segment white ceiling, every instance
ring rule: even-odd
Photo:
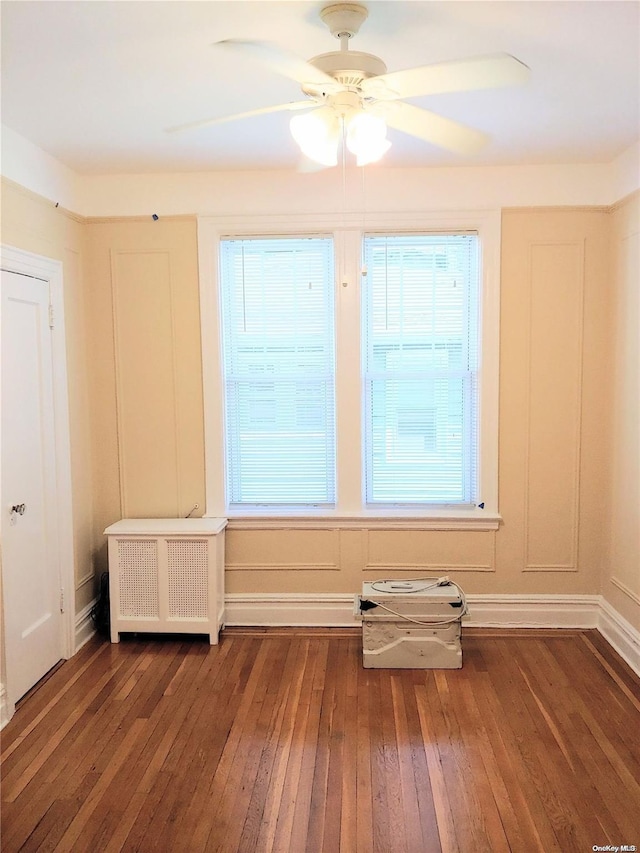
[[[326,3],[260,0],[201,1],[113,0],[2,0],[2,122],[81,174],[296,167],[299,155],[288,131],[289,113],[272,114],[178,135],[166,135],[164,128],[192,121],[301,99],[297,84],[259,67],[256,63],[210,45],[224,38],[262,39],[278,43],[306,58],[340,47],[317,16]],[[610,162],[640,137],[640,4],[634,0],[502,1],[368,0],[369,17],[351,47],[381,56],[390,71],[442,61],[509,52],[531,68],[531,82],[523,88],[436,95],[412,100],[416,104],[491,134],[491,144],[473,158],[462,158],[391,130],[392,147],[384,162],[392,166],[571,163]]]

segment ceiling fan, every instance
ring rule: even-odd
[[[307,61],[269,42],[229,39],[214,45],[254,59],[269,69],[299,83],[306,100],[265,107],[238,114],[198,121],[167,129],[171,133],[195,129],[264,114],[288,111],[311,111],[293,117],[290,123],[292,135],[306,156],[325,166],[337,165],[339,142],[344,139],[349,150],[356,155],[358,165],[363,165],[380,159],[392,144],[386,139],[387,126],[435,145],[465,155],[476,153],[489,139],[479,131],[404,101],[409,98],[439,93],[497,88],[525,84],[530,76],[529,68],[511,55],[503,54],[429,65],[388,73],[385,63],[375,55],[349,49],[349,43],[369,14],[364,6],[354,3],[335,3],[320,10],[320,17],[340,43],[340,49],[316,56]]]

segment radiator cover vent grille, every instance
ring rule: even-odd
[[[168,618],[208,618],[208,541],[180,539],[182,540],[167,540],[169,600]]]
[[[130,618],[157,618],[159,614],[158,585],[158,549],[156,541],[135,539],[128,540],[120,539],[118,543],[118,558],[120,609],[120,616]]]

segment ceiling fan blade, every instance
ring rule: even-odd
[[[315,107],[318,105],[314,100],[309,100],[294,102],[261,108],[241,113],[197,121],[164,129],[168,133],[177,133],[242,119],[260,115],[284,111],[292,111]]]
[[[507,54],[434,64],[381,75],[363,81],[362,87],[366,96],[388,100],[459,91],[469,91],[522,85],[528,81],[530,76],[530,69],[516,58]]]
[[[384,116],[388,125],[397,130],[424,140],[437,146],[443,148],[467,155],[475,153],[483,147],[488,141],[488,137],[481,132],[413,105],[400,102],[385,104]]]
[[[235,39],[228,39],[217,42],[212,46],[227,48],[254,58],[273,71],[300,84],[311,83],[321,85],[325,84],[335,86],[335,80],[325,73],[295,54],[269,42]]]

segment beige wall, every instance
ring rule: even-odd
[[[610,378],[612,394],[612,459],[610,469],[611,516],[607,539],[607,558],[602,579],[602,593],[612,606],[640,631],[640,346],[640,192],[615,207],[611,215],[612,273],[609,280],[612,315],[611,336],[613,348]]]
[[[85,293],[83,285],[85,226],[82,220],[67,213],[53,204],[7,181],[2,181],[2,240],[4,244],[62,261],[67,358],[73,502],[74,565],[76,584],[76,612],[80,611],[93,600],[95,589],[92,557],[93,545],[93,483],[91,469],[91,449],[92,437],[88,391],[87,354],[90,350],[90,340],[87,334]]]
[[[400,575],[433,573],[443,568],[469,592],[552,593],[597,593],[603,557],[602,494],[606,484],[607,462],[602,433],[601,400],[608,384],[604,366],[607,350],[607,215],[605,211],[506,211],[503,218],[502,263],[500,453],[500,510],[505,521],[497,532],[345,530],[333,531],[230,531],[227,535],[230,592],[271,591],[357,591],[363,580],[387,575],[394,566]],[[297,565],[325,563],[323,570],[296,570]],[[255,571],[255,565],[272,565],[269,571]]]
[[[497,532],[418,531],[338,529],[306,530],[229,530],[227,536],[228,592],[357,592],[363,580],[388,574],[394,567],[400,573],[430,573],[444,568],[470,592],[553,593],[597,593],[605,550],[603,499],[607,484],[606,399],[610,309],[608,303],[608,211],[555,209],[541,211],[507,210],[503,216],[500,444],[500,508],[505,522]],[[204,457],[195,220],[178,218],[149,221],[120,220],[88,224],[88,288],[92,349],[91,364],[94,414],[95,534],[98,540],[104,527],[124,515],[185,515],[196,501],[204,506]]]
[[[197,502],[201,508],[194,515],[201,515],[204,504],[204,443],[196,230],[195,217],[153,221],[150,217],[144,221],[89,222],[86,226],[88,251],[86,286],[91,331],[91,397],[93,416],[93,463],[96,481],[94,526],[96,541],[102,542],[97,561],[100,569],[106,568],[106,550],[102,533],[106,526],[123,517],[173,517],[186,515]]]
[[[428,573],[443,567],[471,593],[596,593],[602,590],[613,606],[637,626],[640,579],[638,575],[638,445],[637,302],[638,197],[614,209],[510,209],[503,213],[500,390],[500,508],[504,521],[497,532],[422,531],[337,529],[307,530],[229,530],[227,540],[229,592],[355,592],[364,580],[396,570]],[[77,610],[89,602],[93,593],[92,551],[97,571],[106,567],[103,527],[124,516],[185,516],[196,502],[204,507],[204,457],[202,380],[199,319],[196,220],[192,217],[80,221],[9,183],[3,193],[3,239],[5,243],[64,260],[72,444]]]
[[[609,337],[607,212],[597,210],[505,211],[503,222],[501,346],[500,493],[504,525],[499,533],[499,574],[509,579],[509,590],[596,593],[604,556],[603,532],[606,527],[607,433],[608,357]]]

